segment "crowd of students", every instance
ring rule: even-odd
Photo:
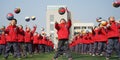
[[[106,60],[109,60],[112,54],[112,52],[113,52],[115,51],[119,59],[120,59],[120,23],[115,21],[115,17],[112,16],[108,18],[108,24],[105,26],[101,24],[103,23],[100,23],[97,27],[96,25],[93,29],[92,27],[91,30],[93,32],[88,31],[84,31],[84,30],[80,32],[80,33],[75,36],[74,36],[73,40],[70,44],[70,49],[75,52],[77,53],[84,54],[89,54],[93,56],[105,56],[106,58]]]
[[[92,27],[91,28],[91,32],[87,30],[83,30],[76,35],[75,36],[72,41],[73,42],[69,43],[69,36],[70,32],[69,30],[72,24],[71,20],[69,19],[67,22],[65,19],[61,19],[60,22],[60,23],[55,22],[55,27],[57,31],[58,37],[58,50],[57,50],[53,59],[53,60],[57,60],[59,56],[64,54],[65,52],[68,57],[68,60],[72,60],[72,55],[70,53],[70,49],[73,53],[74,52],[82,54],[89,54],[93,56],[97,56],[95,55],[101,56],[105,56],[106,58],[106,60],[110,60],[109,59],[114,51],[116,52],[119,59],[120,59],[120,23],[115,21],[115,17],[112,16],[108,18],[108,24],[103,26],[101,22],[98,26]],[[12,57],[13,56],[16,58],[27,57],[28,55],[27,56],[28,52],[31,57],[33,56],[31,55],[38,53],[49,52],[53,51],[54,45],[51,39],[44,32],[40,34],[37,32],[35,32],[37,27],[38,26],[33,26],[33,30],[29,29],[31,28],[27,26],[26,25],[25,30],[24,30],[22,25],[17,26],[17,21],[18,20],[15,19],[11,20],[9,25],[7,27],[3,26],[0,30],[0,54],[2,54],[3,55],[5,59],[7,59],[9,55],[9,53],[12,53]]]
[[[40,53],[49,52],[53,51],[54,44],[53,43],[49,36],[45,35],[47,34],[45,33],[44,32],[40,34],[37,32],[36,31],[37,26],[33,26],[33,30],[29,29],[31,28],[27,26],[25,28],[25,30],[24,30],[22,25],[17,26],[17,21],[16,19],[12,19],[10,22],[10,23],[7,27],[3,26],[0,30],[0,55],[3,55],[4,57],[4,59],[8,59],[9,53],[11,53],[13,57],[14,56],[16,58],[21,59],[21,57],[27,57],[28,55],[29,54],[32,58],[33,54]]]

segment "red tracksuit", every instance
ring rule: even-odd
[[[90,43],[94,43],[93,36],[93,34],[91,33],[89,33],[89,37]]]
[[[106,42],[107,40],[107,35],[106,31],[104,27],[103,26],[100,30],[100,34],[99,35],[100,37],[98,42]]]
[[[6,43],[6,38],[5,34],[2,34],[0,37],[0,45],[5,45]]]
[[[50,46],[50,42],[51,44],[50,40],[48,40],[47,45],[48,46]]]
[[[18,30],[17,26],[11,26],[13,25],[9,26],[8,26],[5,32],[8,34],[7,39],[6,41],[9,42],[17,42],[18,38]]]
[[[43,36],[42,43],[42,44],[46,45],[47,44],[47,40],[46,36]]]
[[[119,24],[115,22],[111,22],[111,26],[109,27],[107,31],[108,31],[107,37],[109,38],[118,37],[119,37],[119,32],[118,28],[120,28],[120,24]]]
[[[43,38],[40,34],[39,36],[39,44],[43,44],[42,41]]]
[[[24,42],[24,39],[25,33],[23,29],[19,29],[18,37],[18,41],[19,43]]]
[[[88,34],[83,36],[83,40],[82,40],[84,44],[89,44],[90,42],[88,41],[91,41],[87,38],[89,37]]]
[[[71,20],[67,20],[69,21],[66,23],[59,24],[57,23],[56,22],[55,27],[57,30],[58,37],[59,41],[61,39],[68,39],[69,37],[69,30],[71,26]]]
[[[31,43],[32,39],[32,37],[35,31],[36,31],[36,27],[35,26],[32,32],[28,31],[25,32],[25,38],[24,36],[25,40],[24,42],[27,43]]]
[[[94,30],[95,33],[94,38],[94,42],[98,42],[100,38],[99,31],[101,30],[97,29],[99,30]]]
[[[39,37],[40,36],[37,35],[33,36],[33,44],[39,44]]]

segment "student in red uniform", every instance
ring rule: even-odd
[[[6,35],[6,43],[10,38],[8,34],[10,32],[5,31]],[[11,47],[10,50],[11,55],[14,55],[13,47]],[[10,22],[9,25],[5,28],[7,29],[12,25]]]
[[[38,42],[39,53],[43,52],[42,51],[42,40],[43,38],[41,34],[39,34],[39,44]]]
[[[18,37],[18,43],[20,51],[23,57],[25,55],[24,46],[24,38],[25,34],[23,33],[25,33],[23,29],[23,27],[24,26],[20,25],[17,27],[19,28]]]
[[[70,44],[71,48],[70,47],[71,51],[73,51],[74,53],[75,49],[75,42],[77,38],[76,36],[75,36]]]
[[[88,54],[89,48],[89,42],[90,44],[89,35],[89,31],[86,31],[84,36],[83,37],[84,50],[83,54],[84,52],[84,54]]]
[[[99,33],[100,37],[98,43],[98,53],[97,51],[98,55],[103,56],[103,52],[105,52],[106,48],[107,36],[106,27],[101,24],[100,25],[100,32]]]
[[[93,35],[92,32],[89,32],[88,34],[89,38],[88,36],[89,42],[89,54],[92,55],[93,47],[93,43],[94,43],[93,39]]]
[[[38,32],[35,32],[33,38],[34,51],[34,53],[38,53],[38,48],[39,40],[39,36]]]
[[[71,26],[71,20],[69,19],[67,23],[66,21],[63,17],[60,21],[60,23],[59,25],[56,21],[55,26],[55,27],[57,31],[58,37],[58,49],[56,53],[55,52],[54,60],[56,60],[61,54],[66,53],[67,56],[68,54],[68,60],[72,60],[72,57],[70,53],[69,47],[69,43],[68,40],[69,42],[69,37],[70,31],[69,30]],[[64,50],[63,48],[62,50],[63,46],[65,46]]]
[[[77,36],[75,43],[76,42],[75,48],[75,52],[78,53],[79,49],[79,43],[80,35],[79,34],[75,35]]]
[[[25,42],[24,40],[25,44],[25,48],[24,46],[25,50],[24,48],[25,52],[25,58],[27,55],[27,49],[28,47],[28,51],[31,57],[32,57],[32,50],[33,52],[32,43],[32,39],[33,35],[36,30],[36,27],[38,26],[34,26],[32,32],[30,28],[31,27],[26,27],[25,35],[24,39],[25,37]]]
[[[74,36],[73,41],[72,47],[73,45],[73,51],[76,52],[75,50],[76,46],[76,44],[77,36]]]
[[[18,29],[17,25],[16,27],[17,21],[16,19],[12,19],[11,21],[11,25],[9,25],[5,31],[8,35],[9,39],[6,40],[7,42],[5,53],[4,58],[7,59],[8,58],[11,47],[13,47],[14,53],[14,57],[18,57],[20,60],[21,55],[20,54],[18,43],[17,38],[18,40],[18,31],[19,33]]]
[[[49,35],[47,38],[48,43],[47,41],[47,48],[48,46],[47,51],[50,52],[52,51],[52,40],[51,42]]]
[[[0,38],[0,55],[3,54],[4,56],[5,52],[6,42],[6,36],[4,31],[1,31]]]
[[[78,46],[79,50],[78,53],[82,53],[82,40],[83,38],[82,33],[79,33],[80,37],[79,36]]]
[[[43,35],[42,42],[42,52],[45,52],[43,53],[47,52],[47,45],[46,47],[47,41],[47,37],[45,32],[41,35]]]
[[[97,54],[98,42],[100,38],[99,35],[99,31],[100,31],[98,26],[96,26],[93,31],[94,37],[93,36],[94,40],[93,47],[92,56],[95,56]]]
[[[113,48],[115,48],[115,50],[120,60],[120,56],[119,43],[119,31],[120,25],[116,22],[115,21],[115,17],[111,16],[112,17],[109,17],[108,21],[109,19],[109,23],[107,27],[108,27],[107,31],[107,35],[108,39],[107,44],[106,56],[106,60],[110,60],[109,59],[112,53]]]

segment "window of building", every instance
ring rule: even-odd
[[[84,27],[83,25],[82,29],[86,29],[85,25]]]
[[[54,24],[50,24],[50,30],[53,31],[54,29]]]
[[[91,29],[92,27],[93,26],[88,26],[88,29]]]
[[[81,29],[79,28],[81,27],[78,26],[74,27],[74,29]]]
[[[50,15],[50,21],[54,21],[54,15]]]

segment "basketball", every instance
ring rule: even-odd
[[[120,2],[113,2],[113,7],[118,8],[120,6]]]
[[[10,20],[14,19],[14,15],[12,13],[8,13],[7,15],[7,19]]]
[[[102,26],[107,26],[108,22],[104,20],[102,21],[101,22]]]
[[[61,15],[65,14],[66,10],[64,7],[60,7],[62,8],[59,8],[58,13],[59,11],[60,16]]]
[[[25,17],[25,21],[28,22],[30,21],[30,17]]]
[[[15,8],[14,11],[14,13],[19,14],[21,10],[20,8]]]
[[[103,18],[100,17],[96,18],[96,20],[97,22],[101,22],[101,19]]]
[[[36,18],[35,16],[32,16],[31,19],[32,20],[34,21]]]

